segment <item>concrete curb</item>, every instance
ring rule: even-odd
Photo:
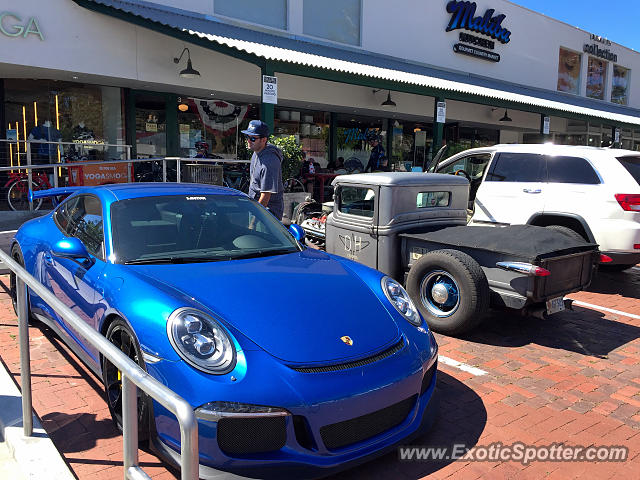
[[[24,437],[23,432],[22,409],[22,399],[19,391],[10,375],[6,370],[4,364],[0,363],[0,428],[10,452],[26,478],[37,480],[47,479],[64,480],[75,480],[76,478],[67,465],[35,415],[33,415],[33,437]]]

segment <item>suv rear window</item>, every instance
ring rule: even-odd
[[[597,174],[587,160],[578,157],[558,156],[547,156],[548,182],[553,183],[593,184],[597,184],[601,183]]]
[[[487,174],[486,181],[517,182],[546,182],[545,159],[543,155],[523,153],[501,153],[497,157],[490,172]]]
[[[623,157],[619,157],[617,158],[620,162],[632,176],[640,186],[640,156],[625,156]]]

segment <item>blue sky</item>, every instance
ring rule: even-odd
[[[600,0],[511,0],[512,2],[557,19],[592,33],[603,36],[614,42],[618,43],[640,52],[640,33],[637,22],[640,17],[640,0],[624,0],[616,2],[608,2]]]

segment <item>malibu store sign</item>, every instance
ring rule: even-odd
[[[34,17],[24,21],[21,17],[16,14],[8,12],[0,12],[0,33],[9,37],[18,37],[27,38],[28,35],[35,35],[42,41],[44,41],[44,37],[36,18]]]
[[[495,9],[488,8],[483,15],[476,15],[477,7],[476,2],[452,0],[446,4],[446,11],[452,16],[445,31],[465,30],[469,32],[478,33],[489,38],[482,37],[464,32],[459,32],[459,42],[453,46],[454,52],[493,62],[500,62],[500,55],[494,52],[496,41],[503,44],[510,43],[511,31],[502,25],[507,15],[501,14],[495,15]]]

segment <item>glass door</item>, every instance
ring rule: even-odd
[[[152,158],[165,157],[167,154],[167,109],[166,96],[149,93],[136,93],[135,98],[135,132],[136,154],[137,158]]]

